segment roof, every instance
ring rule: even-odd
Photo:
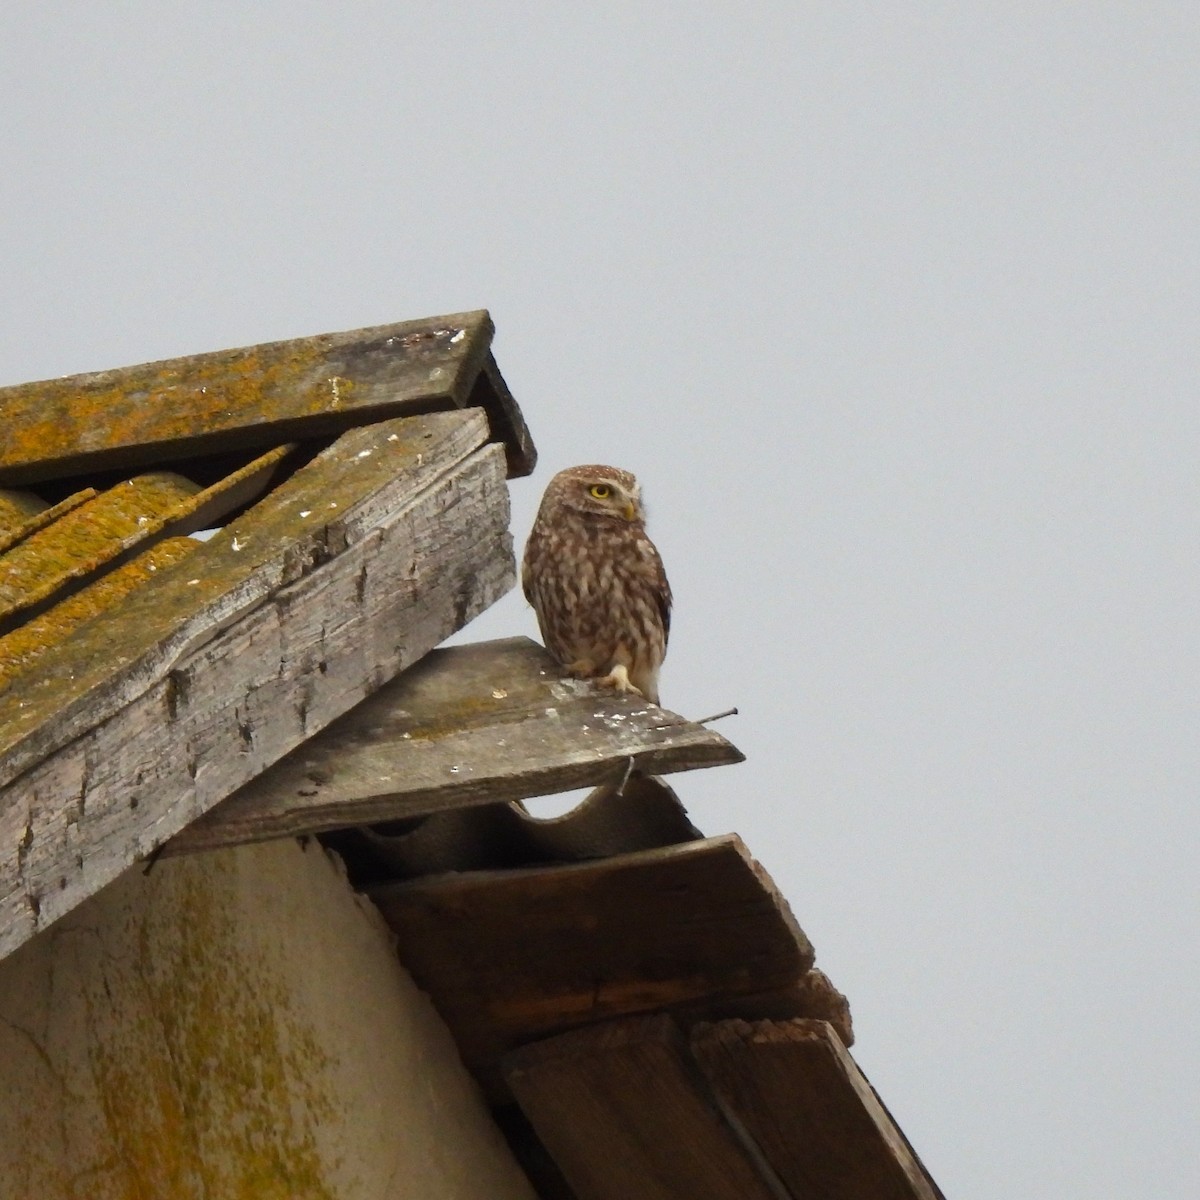
[[[515,583],[506,478],[532,471],[536,452],[490,351],[491,321],[480,311],[229,351],[0,390],[8,440],[0,453],[0,958],[137,862],[283,836],[321,836],[393,927],[401,960],[437,1006],[542,1196],[938,1197],[939,1193],[848,1053],[853,1037],[847,1001],[814,965],[814,951],[783,898],[737,837],[703,838],[660,775],[740,761],[740,751],[704,724],[569,678],[542,649],[525,639],[434,649]],[[524,797],[594,786],[592,797],[563,818],[538,822],[521,807]]]
[[[536,457],[527,430],[489,351],[493,325],[485,312],[477,312],[229,351],[3,389],[0,398],[6,436],[0,455],[4,554],[0,559],[0,876],[0,954],[6,953],[77,904],[424,654],[511,587],[514,576],[505,479],[531,470]],[[206,526],[221,526],[207,543],[184,536]]]

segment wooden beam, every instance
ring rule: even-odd
[[[369,889],[369,894],[397,935],[400,960],[431,997],[451,1029],[468,1066],[487,1072],[513,1046],[563,1030],[615,1016],[649,1012],[703,998],[753,993],[798,980],[812,964],[812,948],[775,886],[734,835],[583,863],[527,869],[458,873]]]
[[[104,620],[83,624],[43,655],[36,670],[0,698],[0,955],[71,908],[413,662],[510,588],[514,580],[504,453],[487,439],[486,420],[477,410],[401,419],[352,430],[217,535],[128,597]]]
[[[617,781],[633,767],[647,775],[741,761],[742,754],[720,735],[651,704],[561,676],[561,668],[542,648],[524,637],[437,650],[182,833],[169,850],[182,852],[397,819],[465,805],[519,799]]]
[[[785,1022],[726,1021],[694,1028],[691,1037],[692,1052],[718,1097],[760,1147],[773,1168],[794,1197],[819,1196],[828,1200],[945,1200],[831,1028],[822,1021],[794,1020]]]
[[[8,486],[111,468],[135,468],[229,450],[335,436],[353,426],[397,416],[465,406],[488,357],[493,327],[487,312],[477,311],[228,350],[0,389],[5,435],[0,447],[0,485]],[[498,425],[512,427],[514,407],[485,385],[478,398],[494,408]],[[532,445],[516,457],[529,459]]]
[[[784,1200],[786,1196],[754,1147],[717,1109],[687,1052],[686,1043],[669,1018],[656,1015],[595,1026],[521,1048],[505,1058],[505,1076],[509,1086],[579,1200]]]
[[[481,413],[436,414],[352,430],[236,521],[200,547],[187,563],[159,575],[154,585],[114,612],[103,624],[90,625],[59,641],[47,654],[36,676],[0,696],[0,787],[138,697],[182,659],[284,587],[297,582],[365,538],[386,511],[411,501],[445,470],[483,444],[486,433]]]

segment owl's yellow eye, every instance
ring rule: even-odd
[[[612,494],[612,490],[610,486],[605,484],[596,484],[589,487],[589,492],[592,497],[599,500],[604,500],[609,498]]]

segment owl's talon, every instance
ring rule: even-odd
[[[630,693],[644,698],[644,693],[630,681],[627,669],[623,664],[616,664],[608,675],[597,678],[595,682],[601,686],[613,688],[619,692]]]

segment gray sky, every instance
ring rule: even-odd
[[[856,1016],[856,1056],[950,1197],[1180,1197],[1200,1195],[1198,1138],[1197,597],[1200,7],[1168,4],[607,5],[601,14],[559,4],[67,4],[42,1],[0,16],[0,384],[469,308],[492,309],[498,359],[532,427],[544,465],[513,489],[519,539],[553,470],[603,460],[638,471],[677,598],[663,702],[694,717],[737,703],[743,714],[720,727],[750,755],[747,765],[677,777],[679,794],[705,832],[739,831],[780,884]],[[471,628],[473,638],[535,631],[531,612],[513,595]]]

